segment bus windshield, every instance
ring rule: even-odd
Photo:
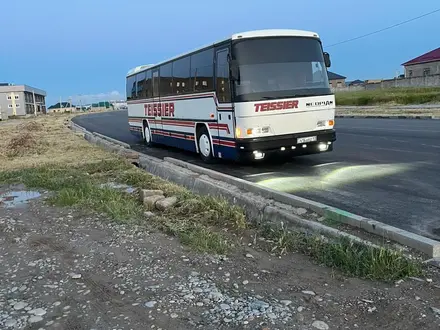
[[[238,78],[233,82],[235,102],[256,101],[271,99],[308,96],[327,95],[331,94],[322,48],[319,40],[314,38],[296,37],[273,37],[267,38],[246,39],[235,41],[232,48],[232,57],[238,68]]]

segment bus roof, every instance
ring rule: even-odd
[[[314,32],[301,30],[287,29],[267,29],[263,30],[258,30],[248,31],[240,33],[234,34],[230,37],[198,48],[191,51],[180,54],[164,61],[162,61],[156,64],[152,64],[139,66],[132,69],[127,73],[127,77],[138,73],[146,70],[151,67],[158,66],[187,55],[220,43],[230,40],[235,40],[249,38],[269,37],[286,36],[310,37],[319,39],[319,35]]]
[[[150,64],[148,65],[144,65],[138,66],[128,71],[127,76],[130,76],[140,72],[146,70],[151,67],[155,65]]]

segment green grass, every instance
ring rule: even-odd
[[[79,166],[66,168],[60,167],[40,167],[11,171],[0,172],[0,183],[15,184],[21,183],[30,189],[43,189],[53,192],[51,197],[46,200],[53,205],[63,207],[77,206],[82,209],[107,214],[111,219],[121,222],[133,221],[140,222],[145,221],[143,213],[147,210],[137,194],[129,194],[123,191],[100,186],[104,183],[113,182],[123,183],[139,189],[161,189],[166,196],[178,196],[178,202],[176,207],[169,209],[158,216],[148,220],[148,224],[154,224],[165,231],[176,236],[185,244],[198,251],[223,254],[228,250],[232,243],[221,230],[226,229],[240,230],[246,228],[246,219],[243,212],[240,208],[228,204],[225,200],[206,196],[198,196],[181,187],[151,175],[137,168],[126,162],[117,160],[102,161],[90,163]]]
[[[75,188],[62,188],[55,196],[48,199],[53,205],[65,207],[68,206],[80,206],[100,213],[104,213],[116,220],[131,220],[142,217],[142,211],[136,198],[126,193],[110,188],[103,188],[89,183],[85,183]]]
[[[5,172],[0,172],[0,182],[7,183],[22,183],[29,188],[44,189],[55,193],[48,200],[52,205],[65,207],[68,206],[76,206],[101,213],[105,213],[113,219],[121,221],[133,220],[143,214],[136,197],[125,192],[105,187],[100,187],[100,183],[107,182],[111,176],[111,172],[106,176],[92,176],[90,172],[95,173],[98,172],[89,171],[89,165],[87,166],[74,168],[56,168],[44,167]],[[101,162],[102,168],[101,172],[112,170],[112,164],[122,166],[116,162]]]
[[[178,232],[178,235],[182,243],[187,245],[200,252],[207,252],[220,254],[224,254],[228,253],[231,249],[231,244],[229,240],[223,235],[204,226],[200,225],[195,226],[186,228],[186,230]]]
[[[348,92],[338,92],[335,94],[336,100],[336,104],[342,106],[342,105],[349,106],[363,106],[378,105],[393,104],[400,105],[417,104],[436,103],[440,103],[440,88],[394,88],[390,89],[382,89],[367,91],[369,90]]]
[[[272,242],[272,252],[277,251],[280,253],[293,252],[299,252],[308,255],[318,262],[332,268],[337,269],[348,275],[374,280],[393,281],[410,276],[419,276],[422,272],[422,265],[416,261],[410,260],[399,252],[385,248],[379,248],[368,246],[353,242],[345,238],[335,240],[331,240],[315,235],[310,235],[300,232],[290,231],[281,224],[281,227],[275,228],[267,226],[261,230],[261,235]]]

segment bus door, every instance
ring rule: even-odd
[[[151,121],[151,125],[150,129],[154,132],[154,139],[157,143],[161,141],[163,137],[161,118],[161,116],[158,110],[159,110],[160,99],[159,94],[159,84],[160,80],[159,73],[159,69],[157,69],[152,72],[152,80],[153,100],[153,104],[152,102],[154,120]]]
[[[234,110],[231,101],[231,93],[229,71],[229,57],[230,51],[228,46],[221,46],[216,49],[215,68],[215,72],[216,94],[218,102],[218,122],[217,126],[218,130],[217,137],[218,135],[218,148],[215,149],[216,156],[223,157],[225,153],[229,153],[234,143]]]

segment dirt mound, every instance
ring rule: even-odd
[[[7,145],[7,155],[11,157],[16,156],[18,156],[26,154],[35,149],[36,145],[37,145],[36,140],[36,138],[31,134],[27,132],[24,132],[12,138]]]
[[[22,124],[18,125],[17,129],[18,128],[21,132],[22,131],[34,132],[43,130],[44,126],[44,125],[35,121],[29,121],[31,122],[26,122]]]

